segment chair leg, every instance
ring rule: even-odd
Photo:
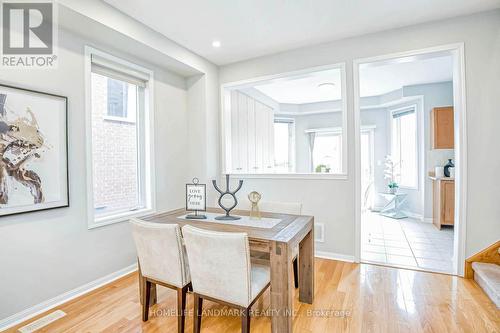
[[[203,300],[197,293],[194,293],[194,311],[195,311],[194,315],[193,332],[196,333],[200,333],[201,329],[202,312],[202,308]]]
[[[294,284],[295,288],[297,288],[299,287],[298,278],[298,257],[295,257],[293,261],[293,266]]]
[[[148,319],[149,305],[151,289],[151,282],[149,282],[145,277],[143,280],[142,307],[142,319],[143,321],[147,321]]]
[[[186,298],[186,296],[188,290],[188,286],[184,286],[183,288],[178,288],[177,291],[177,306],[178,328],[178,333],[184,333],[185,321]]]
[[[241,332],[244,333],[250,333],[250,308],[245,308],[247,309],[243,309],[241,313]]]

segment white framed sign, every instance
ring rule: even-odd
[[[186,211],[206,211],[206,184],[198,184],[197,178],[193,179],[193,184],[186,184]]]

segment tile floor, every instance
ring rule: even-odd
[[[362,214],[362,234],[361,261],[378,263],[401,267],[415,268],[432,271],[452,273],[453,241],[453,228],[443,227],[440,231],[432,223],[424,223],[411,218],[397,220],[382,216],[374,212],[367,212]]]

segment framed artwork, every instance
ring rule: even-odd
[[[67,97],[0,84],[0,216],[30,212],[69,206],[67,118]]]

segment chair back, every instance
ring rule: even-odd
[[[264,212],[295,215],[301,215],[302,209],[302,204],[294,202],[267,202],[263,201],[265,202],[259,203],[259,209]]]
[[[297,202],[278,202],[264,201],[260,201],[258,204],[260,212],[278,213],[283,214],[297,215],[301,215],[302,209],[302,204]],[[246,210],[251,210],[251,204],[248,199],[244,199],[240,201],[235,209]],[[229,206],[234,202],[231,200],[223,197],[222,203],[227,206]]]
[[[138,258],[142,275],[146,277],[166,283],[173,286],[181,288],[190,282],[189,269],[186,255],[181,236],[180,227],[176,224],[164,224],[148,222],[133,218],[131,220],[133,237],[136,245]]]
[[[191,277],[194,292],[226,302],[246,307],[251,303],[251,270],[248,237],[246,233],[218,232],[201,229],[187,225],[182,228],[182,231],[190,264]]]

